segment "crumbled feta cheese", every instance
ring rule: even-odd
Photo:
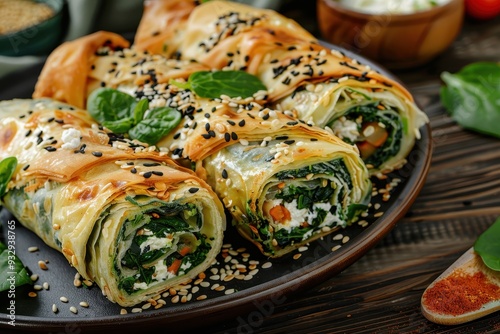
[[[143,290],[148,288],[148,284],[144,282],[140,282],[142,283],[134,283],[133,289],[136,290]]]
[[[73,128],[70,128],[63,131],[62,136],[61,138],[63,143],[61,147],[64,149],[75,149],[79,147],[80,146],[81,138],[81,133],[80,131]]]
[[[335,121],[333,125],[333,133],[342,139],[348,139],[352,142],[355,142],[360,135],[358,130],[357,123],[353,121],[349,120],[343,120],[343,121],[339,119],[339,120]]]
[[[145,248],[149,245],[149,251],[157,250],[162,248],[171,247],[173,238],[165,237],[159,238],[155,236],[152,236],[147,239],[140,245],[141,253],[144,252]]]

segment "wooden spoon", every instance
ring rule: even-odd
[[[427,288],[422,295],[421,304],[421,310],[424,316],[429,320],[435,323],[445,325],[455,325],[471,321],[500,310],[500,272],[494,271],[485,266],[480,256],[470,248],[432,283]]]

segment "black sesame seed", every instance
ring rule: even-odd
[[[276,140],[286,140],[290,137],[286,136],[278,136],[277,135]]]
[[[207,133],[205,134],[200,135],[205,139],[207,139],[207,140],[211,138],[211,135]]]
[[[270,115],[268,114],[264,114],[266,115],[263,115],[262,119],[264,120],[268,120],[270,117]]]
[[[93,155],[96,157],[102,157],[103,153],[102,155],[102,152],[97,151],[93,151],[92,154]]]
[[[189,192],[193,194],[197,192],[199,189],[200,188],[193,188],[195,187],[191,188],[190,187]]]
[[[245,126],[245,120],[242,120],[237,124],[241,127]]]
[[[25,171],[31,166],[29,164],[25,166],[23,168],[24,172]]]
[[[294,143],[296,141],[294,140],[287,140],[283,142],[286,143],[284,144],[290,145]]]
[[[206,123],[205,125],[205,129],[207,132],[210,131],[210,123]]]
[[[133,174],[136,174],[137,173],[137,169],[135,168],[133,168],[129,171]]]
[[[149,172],[145,172],[143,175],[144,178],[150,178],[152,176],[152,172],[151,171]]]
[[[37,145],[38,145],[44,140],[40,137],[38,137],[37,141]]]
[[[292,122],[288,122],[285,124],[292,126],[296,125],[299,123],[296,121],[290,121]]]
[[[51,117],[46,121],[49,123],[50,123],[55,120],[55,117]]]
[[[216,136],[215,131],[211,130],[209,131],[208,132],[208,133],[210,136],[215,138]]]
[[[233,126],[236,124],[234,121],[228,120],[227,121],[228,123]]]
[[[222,173],[222,177],[225,179],[229,178],[228,177],[228,174],[226,170],[227,169],[223,169]]]
[[[311,138],[310,141],[314,142],[319,140],[315,138]]]
[[[234,140],[238,140],[238,135],[234,132],[231,133],[231,138]]]
[[[144,163],[143,165],[147,167],[161,166],[160,165],[162,164],[155,162],[151,162],[153,163]]]
[[[224,135],[224,138],[226,142],[229,142],[231,138],[230,134],[226,132]]]
[[[32,131],[31,129],[27,131],[25,135],[27,138],[30,134],[31,136]]]
[[[125,164],[130,165],[134,165],[134,162],[128,162]]]
[[[49,152],[52,152],[56,151],[56,148],[51,146],[46,146],[48,147],[43,148]]]
[[[26,115],[20,115],[19,118],[22,119],[26,117]]]
[[[179,138],[181,134],[180,132],[178,133],[176,133],[173,137],[175,140]]]
[[[153,174],[157,176],[163,176],[163,172],[159,171],[152,171]]]

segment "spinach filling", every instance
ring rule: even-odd
[[[115,262],[115,268],[122,278],[118,284],[119,288],[130,294],[146,288],[155,281],[162,281],[172,277],[184,275],[204,261],[211,248],[206,236],[200,232],[202,224],[202,216],[194,204],[163,203],[163,206],[149,207],[124,223],[121,235],[122,241],[129,244],[129,248],[125,251],[122,257],[115,261],[120,261],[120,266]],[[134,229],[132,233],[126,233],[130,228]]]
[[[378,102],[357,106],[350,109],[343,115],[346,119],[357,123],[359,133],[361,134],[358,139],[354,142],[348,138],[341,138],[345,141],[351,144],[356,144],[360,149],[364,161],[367,165],[371,165],[376,168],[380,166],[390,158],[396,155],[400,150],[405,124],[403,120],[396,111],[382,104]],[[363,124],[378,124],[382,125],[387,137],[380,146],[374,147],[368,144],[363,136]],[[363,151],[366,146],[370,146],[373,151],[363,157]],[[328,125],[333,128],[338,119]]]
[[[277,173],[276,177],[278,181],[288,181],[283,186],[281,182],[269,189],[268,194],[275,194],[265,200],[280,200],[285,206],[292,205],[298,210],[307,210],[308,222],[288,228],[268,229],[271,223],[263,212],[257,217],[251,213],[251,209],[247,209],[247,213],[257,225],[256,229],[252,228],[254,238],[262,243],[265,251],[272,253],[277,246],[282,248],[305,240],[315,232],[321,230],[323,226],[338,225],[344,226],[359,212],[366,209],[365,205],[347,203],[346,198],[353,188],[352,180],[344,160],[342,158],[293,170],[289,170]],[[321,177],[307,180],[306,176],[319,174],[332,177]],[[276,219],[276,213],[270,213],[272,219]]]

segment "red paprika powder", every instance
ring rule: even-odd
[[[490,281],[486,275],[482,272],[477,272],[473,274],[467,273],[463,271],[454,271],[451,275],[437,282],[430,288],[426,290],[423,296],[423,302],[428,310],[441,314],[457,316],[466,313],[479,310],[483,305],[493,301],[500,300],[500,287]]]

